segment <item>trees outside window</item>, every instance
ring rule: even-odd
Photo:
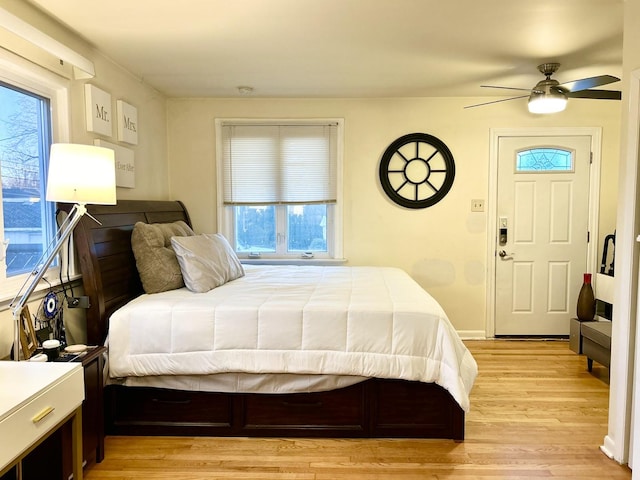
[[[32,271],[36,266],[50,235],[54,228],[54,206],[45,200],[45,173],[51,141],[51,108],[49,99],[40,95],[6,83],[0,83],[0,170],[2,205],[2,223],[5,254],[6,276],[9,277]]]

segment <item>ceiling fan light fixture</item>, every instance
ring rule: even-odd
[[[621,100],[622,92],[614,90],[602,90],[593,88],[620,81],[618,77],[610,75],[602,75],[561,83],[551,77],[560,67],[560,63],[545,63],[538,66],[538,70],[545,76],[544,80],[539,81],[533,89],[488,85],[481,85],[481,87],[529,91],[527,95],[521,95],[463,107],[469,108],[491,104],[528,97],[528,109],[530,113],[541,114],[557,113],[565,109],[569,97],[574,98],[615,100]]]
[[[546,114],[557,113],[565,110],[567,102],[567,97],[563,91],[555,87],[546,87],[543,91],[535,90],[530,95],[528,103],[528,111],[535,114]]]

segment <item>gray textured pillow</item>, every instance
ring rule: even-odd
[[[184,283],[179,265],[174,251],[171,244],[171,238],[175,236],[192,236],[196,234],[183,220],[172,223],[156,224],[149,224],[142,222],[137,222],[134,226],[131,242],[136,264],[143,287],[146,293],[157,293],[183,287]]]
[[[190,290],[199,293],[206,292],[237,278],[244,276],[245,272],[237,256],[224,236],[220,234],[204,234],[190,237],[173,237],[171,241],[180,266],[186,287]]]

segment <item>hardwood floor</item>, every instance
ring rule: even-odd
[[[631,479],[631,470],[606,457],[599,449],[607,432],[608,388],[608,370],[596,364],[591,374],[586,370],[586,358],[570,351],[566,341],[487,340],[466,342],[478,363],[480,372],[471,395],[471,411],[467,416],[465,441],[415,440],[248,439],[140,437],[107,437],[105,460],[84,473],[87,480],[108,480],[153,479],[163,480],[238,479],[307,479],[311,480],[372,479],[443,479],[472,480],[567,479],[576,480]]]

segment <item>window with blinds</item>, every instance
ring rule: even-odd
[[[340,143],[342,122],[338,120],[324,121],[294,121],[280,122],[232,121],[218,120],[216,124],[218,147],[218,197],[221,208],[220,229],[230,241],[241,258],[284,258],[291,257],[314,258],[333,258],[342,248],[336,242],[336,234],[342,227],[336,228],[339,206]]]

